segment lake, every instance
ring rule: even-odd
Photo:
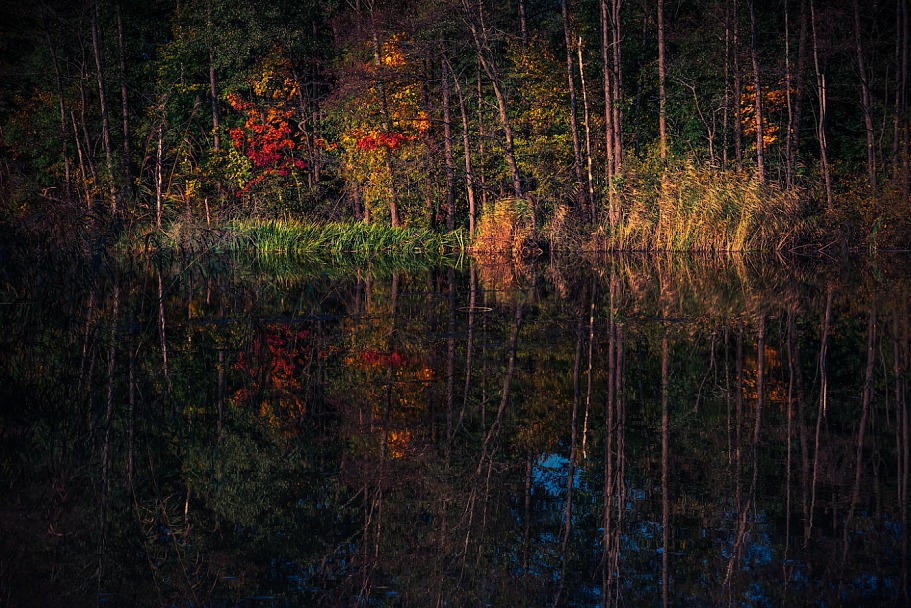
[[[381,260],[366,265],[213,257],[59,263],[50,269],[8,268],[0,272],[0,463],[0,605],[419,606],[767,606],[895,605],[908,603],[909,408],[909,257],[792,259],[647,255],[546,260],[506,267],[464,257],[434,268],[413,260]]]

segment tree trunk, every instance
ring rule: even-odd
[[[60,134],[64,167],[64,185],[66,197],[70,197],[71,192],[70,162],[69,159],[67,142],[68,138],[67,133],[66,117],[62,83],[60,72],[55,49],[52,43],[49,32],[45,31],[46,40],[50,51],[54,70],[58,100],[60,119]],[[77,137],[77,146],[78,144],[78,135]]]
[[[615,128],[613,122],[613,98],[611,82],[611,64],[609,60],[609,48],[612,42],[608,37],[609,31],[608,27],[609,19],[607,8],[607,0],[599,0],[601,24],[601,43],[603,82],[604,112],[605,130],[605,152],[606,156],[605,169],[605,178],[608,191],[608,213],[609,223],[612,233],[618,222],[614,184],[614,148]]]
[[[661,162],[666,165],[667,159],[666,107],[666,79],[664,13],[664,0],[658,0],[658,12],[657,16],[658,38],[658,68],[659,90],[659,147]]]
[[[518,8],[522,46],[527,46],[528,42],[528,33],[526,9],[526,0],[519,0],[518,4]]]
[[[371,13],[372,40],[373,44],[375,73],[374,81],[381,104],[382,126],[385,135],[390,133],[391,127],[385,88],[379,73],[381,66],[381,53],[379,39],[374,17]],[[399,228],[400,224],[391,155],[388,147],[383,146],[384,163],[389,183],[389,206],[392,226]]]
[[[867,150],[867,167],[868,181],[871,188],[875,190],[877,186],[875,144],[873,120],[873,108],[869,77],[866,66],[862,37],[859,2],[858,0],[853,0],[855,48],[861,87],[861,103],[864,115],[864,124],[866,132]]]
[[[827,103],[826,86],[826,72],[820,68],[817,31],[814,4],[814,0],[810,0],[810,15],[813,45],[814,66],[816,75],[819,109],[819,113],[817,125],[817,132],[820,150],[821,169],[823,174],[826,194],[826,209],[831,212],[833,208],[832,190],[825,129],[826,125],[826,107]]]
[[[451,126],[450,98],[451,92],[449,79],[444,64],[441,68],[443,104],[444,150],[446,189],[446,203],[447,207],[446,226],[447,230],[452,231],[455,227],[454,167]]]
[[[129,111],[127,91],[127,84],[124,33],[122,14],[121,0],[117,0],[115,4],[118,35],[118,54],[120,78],[123,130],[123,157],[124,186],[128,195],[132,195],[131,145],[130,140]]]
[[[569,94],[569,109],[570,127],[573,145],[574,171],[576,179],[576,188],[583,183],[582,176],[582,165],[580,144],[577,125],[577,117],[576,96],[573,65],[573,47],[569,21],[568,0],[561,0],[561,7],[566,53],[567,78]]]
[[[753,0],[750,0],[749,7],[750,13],[751,35],[751,57],[753,69],[753,81],[755,93],[755,119],[757,158],[757,177],[760,184],[765,183],[764,148],[763,128],[762,119],[762,99],[758,52],[758,43],[756,29],[756,20]]]
[[[614,152],[613,156],[614,162],[614,175],[620,175],[622,168],[623,157],[622,152],[622,88],[623,78],[622,73],[620,9],[622,0],[612,0],[612,11],[611,15],[613,47],[613,99],[612,108],[613,112]]]
[[[469,126],[463,94],[458,78],[447,60],[447,64],[453,77],[457,94],[462,124],[462,136],[464,153],[466,189],[468,202],[469,224],[469,235],[474,236],[476,209],[474,186],[474,178],[471,157],[471,152],[469,140]]]
[[[580,80],[583,102],[583,121],[585,132],[585,154],[588,190],[588,200],[590,211],[590,218],[593,225],[597,224],[597,219],[594,190],[592,152],[590,126],[590,117],[585,78],[582,51],[582,39],[580,35],[577,39],[577,46]]]
[[[468,0],[463,0],[463,5],[467,14],[467,20],[472,36],[478,60],[492,84],[497,101],[501,125],[504,131],[505,145],[505,150],[512,177],[514,193],[517,198],[521,198],[523,194],[523,189],[514,149],[514,141],[511,123],[509,119],[505,94],[502,88],[498,70],[495,62],[492,57],[486,57],[486,51],[488,44],[487,34],[482,22],[480,34],[475,23],[472,9],[468,4]]]
[[[92,41],[95,61],[102,123],[102,132],[105,155],[107,177],[109,184],[112,216],[117,214],[117,192],[114,181],[111,136],[110,131],[109,116],[103,76],[103,62],[99,29],[100,9],[100,0],[95,0],[91,16]]]
[[[732,30],[734,82],[733,101],[735,105],[734,120],[734,141],[736,165],[738,173],[743,172],[742,115],[742,105],[741,101],[742,89],[742,79],[739,61],[739,29],[738,25],[739,17],[739,11],[738,0],[733,0],[733,32]]]
[[[786,131],[785,154],[785,179],[786,187],[789,191],[793,186],[794,160],[792,156],[792,140],[795,135],[793,128],[793,120],[792,79],[790,57],[790,36],[789,21],[788,0],[785,0],[784,9],[784,33],[785,77],[785,87],[787,118]]]

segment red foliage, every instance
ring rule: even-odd
[[[379,147],[385,147],[390,150],[394,150],[405,141],[414,139],[402,134],[401,133],[387,133],[369,134],[359,139],[356,143],[357,149],[369,151],[377,149]]]

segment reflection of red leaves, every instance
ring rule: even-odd
[[[240,352],[233,367],[237,371],[241,372],[245,379],[245,386],[235,394],[235,399],[243,401],[256,394],[262,394],[268,386],[270,392],[279,402],[292,404],[302,413],[305,405],[297,394],[301,388],[301,371],[307,364],[310,350],[309,331],[288,326],[271,325],[266,328],[263,336],[254,340],[250,352]]]

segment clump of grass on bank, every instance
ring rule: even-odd
[[[501,258],[505,261],[527,259],[540,253],[535,232],[535,221],[532,209],[528,202],[522,199],[509,198],[493,202],[484,211],[479,220],[471,247],[472,253],[480,257],[493,258]]]
[[[614,228],[604,227],[595,232],[586,248],[607,250],[688,251],[711,251],[716,252],[761,250],[776,251],[791,249],[809,235],[812,227],[803,215],[799,197],[793,192],[785,192],[773,186],[759,184],[754,176],[720,172],[716,169],[697,167],[690,162],[658,176],[629,175],[621,191],[621,219]]]
[[[378,254],[405,255],[440,255],[450,252],[463,251],[466,247],[465,235],[461,230],[445,233],[438,233],[431,230],[407,227],[398,228],[377,224],[349,223],[311,223],[282,219],[264,220],[236,220],[215,228],[210,228],[187,222],[176,221],[165,228],[130,237],[126,246],[134,250],[175,251],[251,252],[261,255],[277,254],[316,257],[339,256],[368,257]]]

